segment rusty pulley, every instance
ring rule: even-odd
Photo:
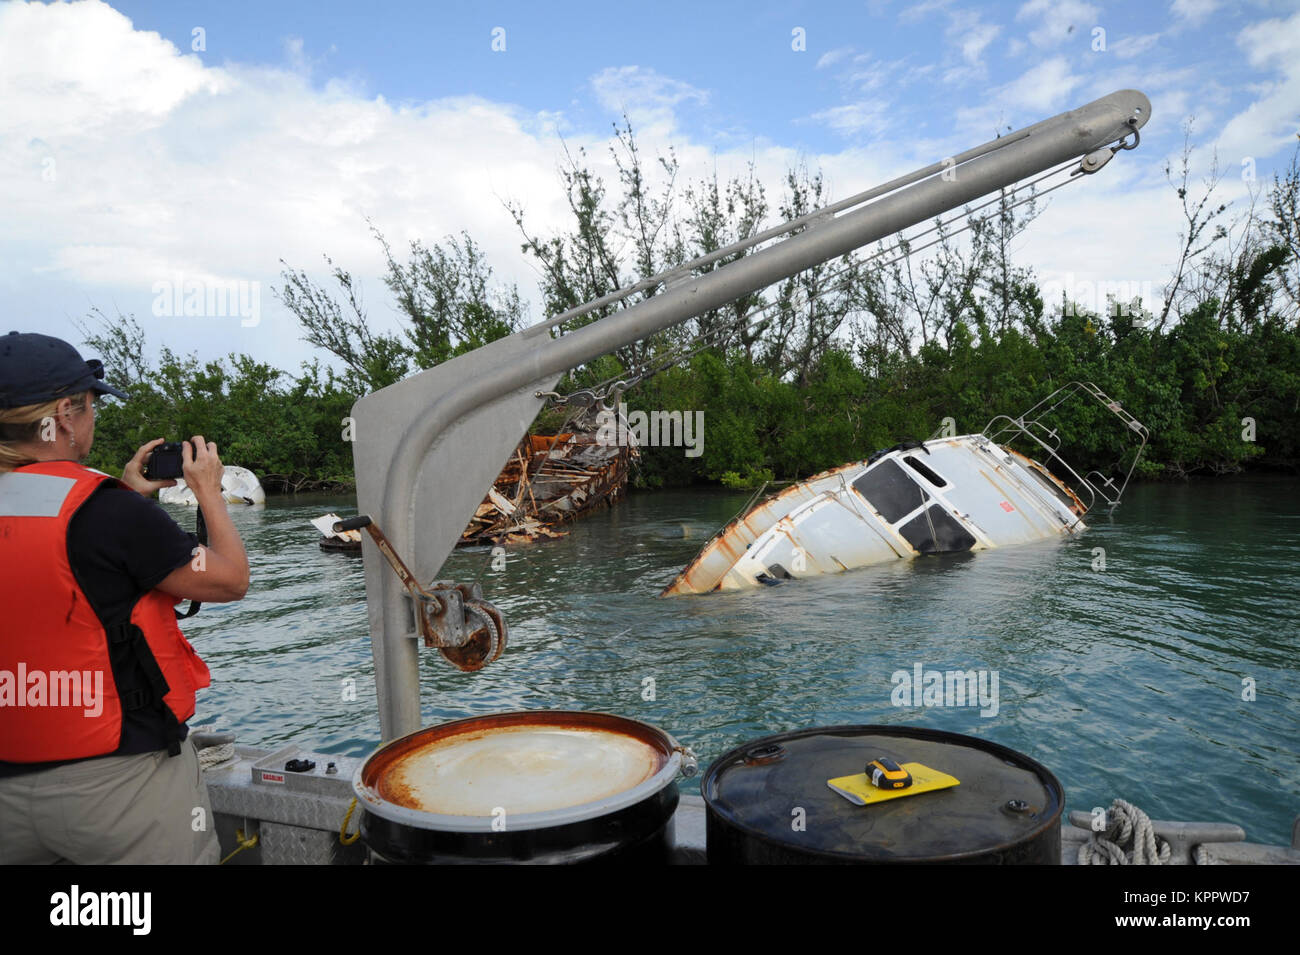
[[[500,657],[508,641],[508,629],[503,616],[496,607],[484,599],[479,584],[456,584],[450,581],[436,581],[427,587],[422,586],[397,554],[386,537],[368,515],[336,522],[333,526],[335,533],[364,528],[406,588],[414,606],[417,627],[426,647],[436,647],[447,660],[462,671],[476,671]]]

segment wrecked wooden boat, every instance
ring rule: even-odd
[[[996,416],[981,433],[909,442],[825,472],[789,487],[748,509],[719,532],[663,592],[664,596],[741,589],[925,555],[973,551],[1068,536],[1087,529],[1082,517],[1097,504],[1116,507],[1149,437],[1145,427],[1092,383],[1071,382],[1019,417]],[[1081,476],[1058,453],[1060,436],[1042,420],[1076,397],[1092,398],[1123,423],[1132,436],[1121,483],[1096,471]]]
[[[596,432],[571,432],[552,435],[525,435],[457,542],[457,546],[524,543],[566,536],[555,527],[577,519],[590,511],[613,504],[624,493],[632,465],[640,458],[632,437],[618,444],[601,440]]]

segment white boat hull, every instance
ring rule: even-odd
[[[236,466],[225,466],[222,479],[223,496],[227,503],[257,506],[265,504],[265,493],[255,474],[248,469]],[[193,506],[197,505],[194,492],[181,477],[175,486],[161,489],[159,493],[160,503],[167,504]]]
[[[665,590],[664,595],[743,589],[784,579],[809,577],[929,554],[965,552],[1061,537],[1084,530],[1082,503],[1060,482],[1034,462],[977,434],[928,441],[913,449],[892,451],[871,462],[856,462],[819,474],[762,502],[724,528]]]

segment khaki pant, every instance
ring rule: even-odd
[[[193,743],[186,739],[178,756],[169,757],[166,752],[96,758],[0,780],[0,864],[72,863],[77,864],[210,864],[218,862],[220,853],[211,806]]]

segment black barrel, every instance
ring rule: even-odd
[[[623,810],[564,825],[505,832],[457,832],[398,823],[368,811],[363,817],[361,832],[366,845],[382,863],[406,865],[575,864],[590,863],[664,865],[671,863],[674,840],[673,816],[679,800],[676,786],[670,786]]]
[[[715,760],[703,778],[701,788],[707,807],[707,853],[709,864],[1059,864],[1063,788],[1055,776],[1038,762],[999,744],[968,736],[922,728],[881,725],[859,725],[808,729],[766,737],[739,746]],[[959,786],[858,807],[826,785],[829,780],[863,772],[866,763],[883,756],[902,764],[916,762],[959,779]]]

